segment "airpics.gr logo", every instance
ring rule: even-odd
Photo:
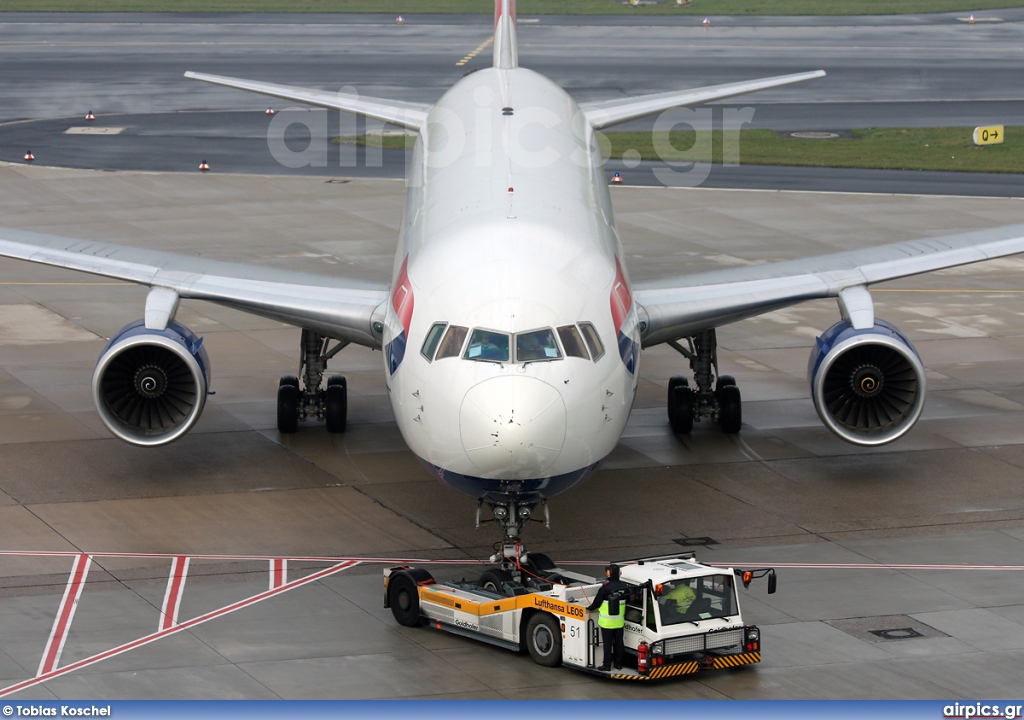
[[[944,706],[942,717],[946,719],[962,719],[966,720],[974,718],[1001,718],[1007,720],[1015,720],[1021,717],[1023,705],[1019,704],[1010,704],[1004,705],[979,703],[969,704],[962,704],[958,702]]]

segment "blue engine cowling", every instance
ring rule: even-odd
[[[847,319],[830,328],[818,338],[809,358],[808,374],[813,402],[821,420],[833,432],[841,438],[856,445],[873,446],[885,444],[902,436],[915,424],[923,410],[926,386],[925,369],[914,347],[895,327],[885,321],[877,320],[871,329],[855,330]]]
[[[154,446],[166,444],[182,436],[192,428],[203,410],[209,385],[210,364],[201,339],[180,323],[173,321],[163,331],[147,329],[142,319],[123,327],[109,342],[100,357],[93,375],[93,391],[94,399],[104,424],[119,438],[135,445]]]

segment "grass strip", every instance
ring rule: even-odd
[[[517,0],[519,15],[565,14],[569,15],[660,14],[680,14],[710,16],[739,15],[882,15],[948,12],[977,13],[984,10],[1024,6],[1024,0],[934,0],[694,0],[678,7],[675,0],[652,1],[642,0],[634,7],[624,0]],[[40,12],[180,12],[367,13],[389,13],[413,16],[417,13],[489,14],[493,12],[493,0],[331,0],[3,0],[0,11]]]
[[[1024,173],[1024,127],[1007,127],[1003,144],[975,146],[972,139],[973,127],[945,128],[877,128],[852,130],[839,137],[827,139],[803,139],[770,130],[750,129],[741,131],[738,142],[732,132],[727,147],[723,147],[723,131],[700,132],[679,130],[657,139],[651,132],[607,132],[602,143],[605,157],[674,162],[700,162],[723,163],[723,150],[728,150],[732,161],[738,156],[739,164],[1004,173]],[[332,142],[397,149],[412,146],[415,135],[370,135],[336,138]]]

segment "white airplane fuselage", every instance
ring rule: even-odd
[[[613,450],[625,427],[637,387],[640,338],[599,151],[591,129],[571,98],[553,82],[525,68],[485,69],[463,78],[433,107],[413,150],[404,216],[384,331],[384,360],[390,398],[399,429],[412,451],[441,479],[462,492],[491,501],[533,502],[566,490],[587,476]],[[423,349],[433,326],[455,326],[444,357],[433,357],[449,328],[436,329],[434,343]],[[574,339],[586,336],[585,324],[592,324],[604,353],[591,342],[583,354]],[[507,336],[508,348],[479,345],[474,338]],[[546,350],[527,346],[538,337],[548,339]],[[452,356],[460,327],[468,333]]]

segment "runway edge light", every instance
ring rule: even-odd
[[[202,160],[199,166],[199,170],[202,172],[206,172],[211,168],[205,159],[203,160]]]
[[[975,145],[983,145],[1000,144],[1004,142],[1004,125],[994,125],[992,126],[980,126],[975,128],[973,132],[973,141]]]
[[[86,115],[85,118],[86,121],[93,121],[95,120],[95,116],[91,110],[89,110]]]
[[[25,162],[31,162],[35,159],[33,154],[30,150],[25,152],[25,154],[23,158]]]

